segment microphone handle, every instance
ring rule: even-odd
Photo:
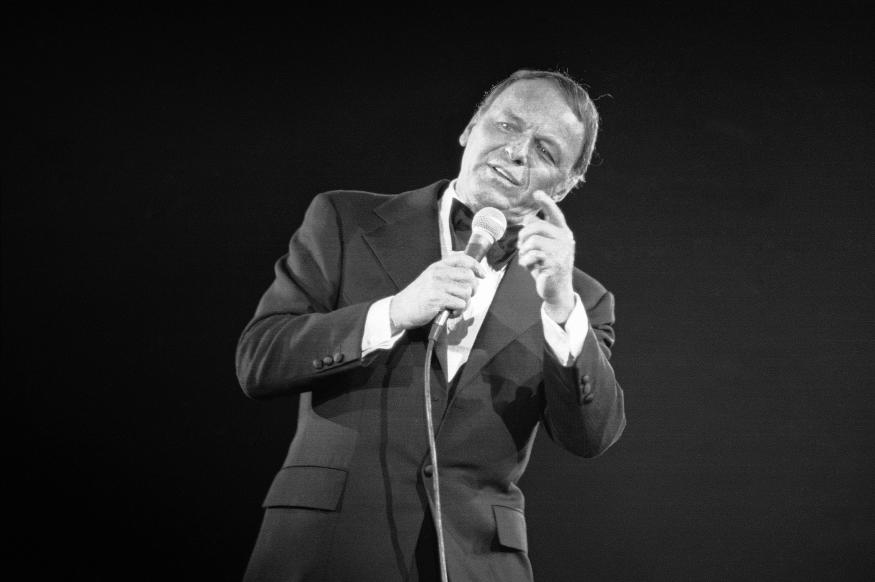
[[[490,235],[482,233],[475,229],[470,238],[465,250],[465,253],[479,262],[486,256],[495,241]],[[438,314],[434,320],[427,339],[436,341],[445,327],[450,314],[450,310],[445,309]]]
[[[445,327],[451,311],[445,309],[438,314],[434,320],[428,335],[428,340],[433,341],[437,341]]]

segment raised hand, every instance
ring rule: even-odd
[[[546,219],[541,219],[533,215],[527,221],[519,233],[518,246],[518,262],[533,275],[538,294],[544,302],[545,311],[549,317],[561,325],[567,320],[574,306],[574,293],[572,285],[572,278],[574,263],[575,243],[572,231],[568,227],[565,217],[554,200],[540,189],[532,194],[540,206]]]

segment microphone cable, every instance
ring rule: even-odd
[[[437,339],[446,328],[446,323],[451,311],[444,309],[435,319],[428,334],[424,370],[424,396],[429,450],[432,466],[432,483],[434,506],[433,517],[437,535],[441,582],[448,582],[446,560],[440,491],[438,461],[435,437],[430,380],[431,363]],[[495,242],[501,238],[507,227],[506,217],[496,208],[486,207],[480,209],[472,218],[470,237],[466,246],[465,253],[480,262]]]
[[[443,327],[434,326],[429,334],[424,367],[424,395],[429,451],[432,467],[432,484],[434,504],[433,518],[437,536],[441,582],[448,582],[446,563],[446,557],[443,530],[438,463],[431,399],[430,372],[432,358],[436,341]]]

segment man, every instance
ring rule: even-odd
[[[275,279],[240,338],[237,354],[238,377],[245,393],[254,398],[300,394],[297,434],[264,502],[265,516],[246,574],[246,580],[436,580],[438,569],[432,484],[435,473],[428,450],[423,389],[424,366],[429,365],[447,567],[451,582],[532,580],[527,550],[523,494],[516,485],[526,466],[539,423],[561,446],[582,457],[598,456],[618,439],[625,425],[623,395],[609,362],[613,333],[613,297],[596,281],[574,267],[575,241],[557,204],[583,178],[594,149],[598,123],[595,107],[583,88],[561,73],[522,70],[492,88],[459,138],[464,149],[458,178],[394,196],[349,191],[318,194],[284,255],[275,265]],[[484,207],[499,208],[510,225],[505,236],[481,263],[463,253],[466,217]],[[429,324],[445,308],[454,313],[430,363],[425,362]]]

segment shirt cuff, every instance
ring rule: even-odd
[[[580,354],[589,328],[589,320],[579,295],[575,292],[575,305],[568,319],[564,324],[564,328],[557,323],[548,316],[542,303],[541,311],[545,340],[554,355],[563,366],[571,366]]]
[[[391,331],[391,323],[389,310],[392,296],[375,301],[370,307],[366,317],[362,339],[362,358],[378,350],[391,349],[400,337],[404,334],[403,330],[393,335]]]

